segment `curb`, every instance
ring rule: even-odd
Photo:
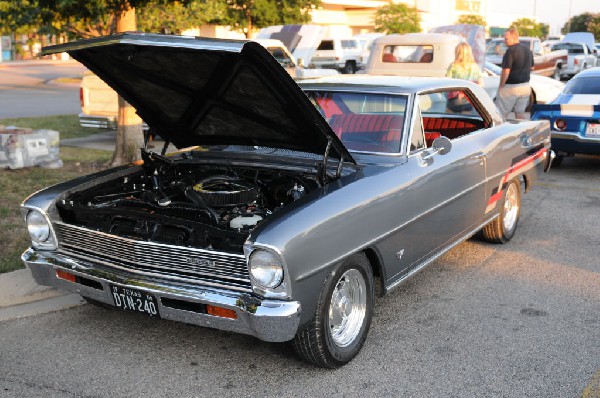
[[[71,308],[85,304],[86,302],[79,294],[68,294],[44,300],[4,308],[0,308],[0,322],[26,317],[44,314],[54,312]]]

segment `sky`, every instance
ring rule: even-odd
[[[490,0],[489,11],[490,14],[498,13],[503,14],[513,13],[517,15],[531,15],[537,17],[538,22],[547,23],[550,27],[550,33],[555,34],[560,33],[560,29],[567,21],[569,17],[581,14],[585,12],[596,13],[600,13],[600,0]]]

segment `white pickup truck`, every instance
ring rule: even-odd
[[[559,79],[562,73],[562,70],[566,67],[568,55],[566,51],[552,47],[552,51],[547,51],[538,37],[519,37],[520,44],[526,46],[532,51],[534,62],[533,72],[540,75],[554,77],[552,78]],[[486,61],[491,62],[499,66],[501,66],[503,56],[507,48],[503,38],[492,39],[487,45],[486,52]]]
[[[585,43],[575,42],[559,42],[552,46],[552,50],[566,50],[568,53],[568,63],[560,70],[560,78],[569,78],[585,69],[596,66],[597,62],[597,57],[593,50],[588,47]]]
[[[84,127],[104,128],[113,129],[117,128],[118,98],[116,92],[110,88],[107,84],[98,77],[90,72],[84,74],[80,87],[80,99],[82,111],[79,115],[80,125]],[[327,69],[310,69],[302,67],[281,41],[274,39],[256,39],[255,41],[267,49],[271,54],[294,79],[299,80],[329,75],[338,74],[337,70]]]

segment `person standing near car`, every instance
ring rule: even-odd
[[[472,50],[469,44],[465,42],[461,42],[456,46],[455,53],[455,60],[449,67],[446,73],[446,77],[457,78],[472,81],[481,85],[482,83],[483,74],[479,65],[475,62]]]
[[[531,70],[534,65],[533,54],[529,48],[520,44],[518,31],[515,27],[511,27],[504,33],[504,40],[508,48],[505,53],[502,60],[502,69],[497,97],[495,102],[498,108],[506,119],[509,113],[514,112],[517,119],[523,119],[528,118],[526,111],[530,99],[531,89],[529,81]]]
[[[468,80],[483,85],[483,74],[479,65],[475,62],[472,50],[469,44],[465,42],[461,42],[456,46],[455,53],[455,61],[449,67],[446,73],[446,77]],[[459,113],[470,112],[473,108],[467,97],[460,91],[453,91],[448,94],[448,99],[447,106],[450,111]]]

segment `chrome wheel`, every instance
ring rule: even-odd
[[[503,214],[503,224],[505,231],[511,231],[515,226],[516,222],[518,218],[519,210],[519,194],[517,190],[519,186],[516,184],[509,184],[506,194],[504,203]]]
[[[366,316],[367,300],[367,290],[365,280],[361,272],[355,269],[350,269],[343,274],[338,281],[332,293],[329,309],[329,329],[333,342],[340,347],[346,347],[353,343],[359,334],[363,325]]]

